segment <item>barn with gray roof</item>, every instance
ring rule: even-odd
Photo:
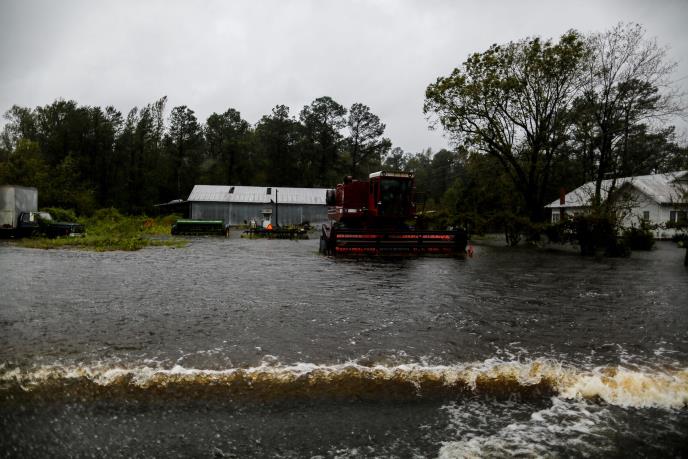
[[[266,217],[274,224],[284,225],[309,223],[316,224],[327,221],[327,209],[325,201],[326,189],[322,188],[255,187],[251,186],[195,185],[188,198],[190,219],[223,219],[226,225],[240,225],[249,223],[253,220],[259,223]]]

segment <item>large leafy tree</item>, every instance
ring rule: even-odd
[[[83,134],[79,168],[85,179],[94,190],[96,201],[111,204],[111,191],[113,184],[113,150],[122,122],[121,113],[112,107],[106,107],[104,111],[99,107],[88,107],[89,121],[86,130]]]
[[[338,176],[341,142],[342,136],[340,132],[346,125],[345,116],[348,110],[330,97],[326,96],[315,99],[309,106],[304,106],[300,114],[299,118],[303,126],[306,139],[312,162],[316,165],[315,176],[309,178],[309,185],[332,185]]]
[[[562,152],[567,138],[569,124],[567,111],[578,92],[581,64],[587,51],[584,41],[578,33],[572,31],[563,35],[558,42],[536,38],[492,46],[486,52],[474,54],[448,76],[441,77],[427,88],[424,111],[434,117],[449,135],[461,146],[494,156],[512,181],[515,188],[522,195],[528,216],[535,221],[542,220],[545,201],[553,166]]]
[[[84,143],[91,119],[89,107],[80,106],[73,100],[66,101],[61,99],[48,105],[34,109],[36,128],[36,137],[42,153],[50,165],[56,167],[71,153],[78,162],[87,154]]]
[[[459,166],[458,155],[454,152],[446,149],[442,149],[433,155],[429,167],[429,178],[427,191],[429,196],[437,202],[440,202],[445,192],[452,185],[454,177],[458,174],[457,166]]]
[[[93,210],[96,201],[106,196],[107,184],[105,174],[109,167],[106,163],[110,156],[118,128],[110,108],[103,110],[98,107],[79,106],[75,101],[58,100],[51,104],[32,110],[15,106],[5,115],[9,122],[5,127],[2,138],[3,150],[9,175],[1,180],[12,183],[26,183],[39,188],[41,205],[57,205],[74,207],[82,211]],[[26,177],[19,177],[12,173],[23,169]],[[44,174],[41,164],[46,166],[49,173]]]
[[[385,154],[382,166],[387,170],[398,171],[405,171],[407,167],[408,156],[401,147],[394,147],[389,151]]]
[[[13,142],[13,148],[7,152],[7,154],[0,163],[0,184],[10,184],[22,186],[36,186],[40,184],[43,191],[47,190],[47,186],[51,176],[51,170],[49,166],[42,156],[38,143],[32,140],[23,138],[20,138]],[[41,196],[42,202],[48,197]]]
[[[170,177],[173,173],[170,158],[164,144],[165,127],[164,116],[166,97],[160,99],[139,109],[133,108],[121,122],[122,126],[116,141],[111,162],[113,181],[111,186],[112,202],[105,201],[106,203],[120,208],[126,211],[140,212],[161,201],[175,195]]]
[[[594,167],[595,192],[594,203],[599,206],[601,199],[601,182],[607,178],[615,178],[625,174],[641,172],[644,159],[634,155],[633,147],[641,140],[648,140],[647,135],[653,131],[651,124],[658,120],[662,121],[682,111],[678,96],[669,79],[676,65],[667,61],[666,49],[658,45],[656,40],[646,38],[642,26],[635,24],[619,24],[608,31],[588,36],[587,45],[591,52],[588,59],[584,61],[583,92],[577,104],[581,119],[585,119],[586,124],[579,127],[579,138],[585,139],[590,164]],[[645,155],[652,154],[652,150],[646,150]]]
[[[36,115],[31,109],[14,105],[5,113],[4,117],[7,121],[0,136],[0,159],[6,160],[8,154],[16,147],[19,140],[35,140],[37,137]]]
[[[289,113],[289,107],[282,105],[278,105],[272,109],[272,114],[263,116],[257,125],[255,131],[255,145],[261,157],[262,172],[258,183],[282,186],[295,186],[302,185],[306,177],[312,177],[312,166],[309,155],[303,154],[299,147],[302,135],[301,125]]]
[[[360,103],[354,103],[350,108],[347,123],[349,134],[346,140],[349,164],[349,172],[353,177],[357,177],[360,171],[362,163],[370,162],[379,166],[381,158],[391,148],[391,141],[383,136],[385,128],[385,124],[380,121],[379,117],[371,112],[369,107]]]
[[[248,140],[248,135],[250,131],[250,124],[242,118],[240,112],[231,108],[221,114],[213,113],[207,118],[205,129],[205,136],[209,156],[220,173],[210,175],[221,183],[240,184],[239,177],[245,177],[244,170],[246,166],[246,159]]]
[[[186,196],[196,182],[203,153],[203,132],[194,112],[186,106],[179,106],[172,109],[170,117],[170,125],[167,140],[168,150],[171,160],[173,171],[174,181],[176,185],[176,197]]]
[[[509,234],[510,222],[516,215],[510,212],[504,212],[504,209],[518,209],[522,204],[522,199],[520,195],[514,188],[513,182],[494,156],[465,151],[458,151],[454,167],[454,181],[448,188],[443,197],[444,204],[457,221],[465,225],[470,229],[478,232],[504,230],[505,234]],[[519,242],[512,233],[507,241],[512,244]],[[484,178],[490,176],[490,181]]]
[[[429,148],[418,153],[410,154],[405,157],[405,170],[415,173],[416,199],[421,209],[425,209],[425,205],[430,197],[428,193],[432,179],[432,174],[431,170],[433,154],[432,150]]]

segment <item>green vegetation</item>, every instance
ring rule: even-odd
[[[620,24],[603,33],[582,34],[571,30],[556,40],[534,37],[492,46],[469,57],[446,76],[442,76],[426,88],[424,111],[453,141],[452,150],[406,152],[385,137],[385,124],[365,104],[355,103],[347,108],[325,95],[295,111],[280,103],[253,125],[242,118],[239,111],[230,107],[201,121],[187,105],[166,109],[167,97],[123,113],[112,107],[81,106],[77,102],[61,100],[34,108],[12,106],[5,115],[7,122],[0,133],[0,183],[38,187],[41,206],[75,209],[77,215],[86,217],[88,239],[100,237],[104,247],[112,245],[107,238],[118,238],[123,246],[160,243],[139,229],[141,217],[131,217],[133,232],[119,227],[102,229],[94,210],[111,207],[126,215],[150,214],[156,204],[187,197],[194,184],[215,184],[304,187],[331,187],[350,174],[359,179],[378,169],[415,171],[419,213],[433,226],[464,226],[472,233],[503,233],[510,245],[539,240],[549,216],[543,206],[558,197],[561,189],[572,190],[586,182],[595,181],[594,213],[612,219],[614,210],[600,200],[599,183],[604,179],[688,169],[688,149],[675,135],[671,116],[681,113],[681,99],[672,83],[674,64],[667,61],[666,52],[636,24]],[[49,244],[80,245],[80,241],[59,241]]]
[[[457,158],[452,164],[454,180],[442,198],[459,220],[464,220],[477,230],[493,231],[501,227],[512,245],[523,237],[536,241],[548,216],[544,206],[556,198],[561,190],[571,190],[587,182],[595,183],[590,215],[579,219],[572,231],[583,253],[595,252],[597,247],[604,247],[608,254],[624,255],[628,245],[647,247],[646,235],[635,232],[620,240],[615,236],[621,232],[613,199],[602,203],[600,186],[604,179],[688,169],[688,148],[677,144],[670,117],[683,113],[683,103],[672,82],[675,64],[667,61],[666,49],[647,37],[643,28],[636,24],[620,24],[605,32],[583,35],[575,31],[567,32],[557,41],[532,38],[491,46],[487,51],[475,53],[447,76],[441,77],[427,87],[424,111],[455,141]]]
[[[123,216],[115,209],[102,209],[95,212],[91,217],[84,219],[76,219],[73,211],[51,208],[47,210],[57,219],[82,222],[86,227],[86,237],[64,237],[52,239],[44,238],[31,238],[21,239],[19,244],[25,247],[46,249],[65,248],[71,248],[101,252],[118,250],[131,251],[151,246],[160,246],[180,248],[186,245],[186,240],[169,236],[171,226],[179,216],[168,216],[160,218],[149,218],[145,216]]]
[[[641,221],[638,227],[633,226],[624,230],[623,237],[627,244],[631,250],[643,250],[647,251],[653,249],[655,242],[654,236],[652,230],[655,229],[645,221]]]
[[[590,213],[586,214],[580,214],[555,224],[545,225],[543,232],[551,243],[574,243],[579,245],[583,255],[595,255],[602,252],[607,256],[614,257],[622,257],[629,256],[631,250],[649,251],[654,247],[655,241],[652,231],[654,227],[644,221],[640,222],[639,226],[633,226],[619,231],[619,224],[617,220],[609,218],[608,214],[602,213],[595,214]]]
[[[545,225],[543,232],[551,243],[571,243],[579,245],[581,254],[589,256],[600,254],[611,257],[626,257],[630,255],[631,245],[630,237],[619,237],[617,233],[617,222],[604,213],[580,214],[555,224]]]
[[[37,186],[42,206],[75,209],[79,215],[90,215],[98,208],[113,207],[126,214],[150,213],[155,204],[186,198],[195,184],[215,184],[320,187],[334,186],[346,174],[363,175],[380,168],[382,159],[392,144],[384,136],[385,126],[367,105],[355,102],[349,110],[329,97],[317,98],[299,112],[298,119],[290,114],[290,108],[279,104],[252,127],[235,108],[211,114],[203,124],[188,106],[173,107],[166,119],[166,96],[142,108],[134,108],[125,115],[112,107],[81,106],[75,101],[58,100],[50,104],[33,108],[14,106],[5,113],[6,123],[0,133],[0,184]]]
[[[497,159],[509,175],[524,207],[521,213],[535,221],[541,221],[545,202],[545,191],[549,185],[554,159],[560,157],[566,146],[564,133],[569,122],[564,114],[576,97],[578,76],[587,51],[583,37],[574,32],[568,32],[556,43],[535,38],[505,45],[494,45],[482,53],[475,53],[449,76],[440,78],[428,87],[426,93],[425,112],[435,115],[445,130],[466,147],[492,156]]]

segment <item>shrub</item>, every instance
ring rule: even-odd
[[[452,226],[466,229],[469,234],[477,234],[482,235],[491,230],[490,223],[490,219],[481,213],[467,212],[462,212],[454,215],[452,223]]]
[[[617,226],[613,217],[608,215],[588,214],[577,215],[568,223],[571,233],[572,239],[578,242],[582,255],[594,255],[599,251],[603,250],[605,255],[613,257],[627,256],[630,255],[630,249],[628,245],[625,241],[619,239],[617,235]]]
[[[145,216],[123,216],[115,208],[97,210],[90,218],[85,221],[86,231],[86,236],[81,238],[58,238],[54,239],[38,238],[28,238],[21,241],[22,246],[47,249],[52,248],[64,248],[68,247],[98,251],[123,250],[138,250],[147,246],[163,246],[180,247],[185,245],[185,241],[177,238],[154,238],[150,236],[170,235],[171,224],[176,220],[176,216],[157,218],[149,218]],[[71,217],[73,213],[68,212],[61,215]],[[54,216],[57,220],[56,215],[60,215],[57,211]]]
[[[626,257],[630,256],[631,249],[626,240],[623,238],[613,237],[615,238],[608,240],[604,248],[605,250],[605,256],[610,257]]]
[[[49,212],[55,221],[72,222],[79,222],[76,215],[75,211],[72,209],[66,209],[54,207],[42,208],[42,211]]]
[[[540,233],[545,230],[543,225],[531,222],[529,218],[515,214],[507,211],[508,212],[499,212],[492,215],[488,221],[488,226],[502,229],[504,233],[506,242],[510,246],[517,246],[523,237],[529,242],[536,242],[540,240]]]
[[[103,208],[105,209],[100,209],[94,212],[91,218],[91,220],[102,222],[111,222],[113,223],[118,222],[124,218],[118,210],[114,208]]]
[[[571,238],[569,225],[565,222],[552,223],[545,226],[543,231],[549,242],[562,244],[568,242],[570,242]]]
[[[680,247],[688,247],[688,233],[677,233],[672,236],[671,240],[674,242],[678,243]]]
[[[655,243],[654,236],[649,226],[644,222],[642,222],[640,227],[633,226],[624,230],[623,238],[627,245],[633,250],[651,250]]]

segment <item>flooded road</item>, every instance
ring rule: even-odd
[[[650,253],[635,252],[630,259],[591,259],[568,253],[478,246],[473,259],[340,260],[317,255],[318,241],[282,241],[199,238],[183,249],[147,249],[137,252],[95,253],[72,251],[43,251],[0,245],[0,424],[0,454],[11,457],[73,456],[338,457],[398,456],[413,457],[622,455],[630,448],[640,456],[688,455],[688,273],[682,264],[683,252],[666,242]]]

